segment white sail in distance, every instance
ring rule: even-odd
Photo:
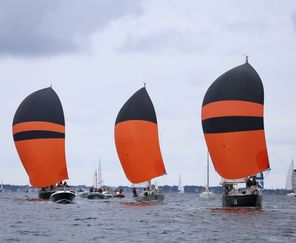
[[[181,174],[179,174],[178,190],[179,193],[184,193],[184,186],[183,186]]]
[[[292,160],[288,170],[286,181],[286,190],[292,190],[292,176],[294,168],[293,161],[294,160]]]

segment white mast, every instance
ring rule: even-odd
[[[95,170],[94,177],[93,185],[95,189],[96,188],[97,190],[98,186],[98,182],[97,175],[97,170]]]
[[[98,173],[98,185],[100,189],[103,185],[103,182],[101,168],[101,158],[99,158]]]
[[[200,192],[200,197],[206,199],[210,199],[215,198],[215,195],[211,192],[209,190],[209,151],[207,151],[207,183],[205,188],[205,192],[204,190],[201,194]]]

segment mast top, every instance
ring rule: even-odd
[[[248,55],[245,55],[245,64],[249,63],[248,62]]]

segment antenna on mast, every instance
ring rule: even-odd
[[[244,55],[245,57],[245,64],[249,63],[248,62],[248,55]]]
[[[143,82],[144,86],[145,89],[146,87],[146,82]]]

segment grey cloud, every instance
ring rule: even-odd
[[[89,44],[89,39],[93,33],[107,24],[111,20],[130,14],[138,14],[141,10],[140,1],[114,0],[109,0],[99,1],[91,0],[87,2],[75,0],[48,1],[29,0],[25,1],[9,0],[11,1],[0,0],[0,56],[33,56],[54,55],[62,53],[76,52],[88,48]]]
[[[184,53],[199,52],[197,53],[205,52],[209,46],[209,42],[206,40],[205,36],[200,35],[198,36],[195,34],[190,33],[171,28],[172,29],[162,30],[161,32],[151,33],[148,35],[140,37],[136,36],[129,35],[125,42],[118,50],[123,52],[127,51],[136,52],[161,52],[172,51],[172,50]]]

